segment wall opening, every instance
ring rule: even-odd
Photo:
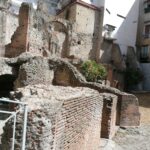
[[[0,98],[3,97],[9,97],[10,90],[11,91],[12,91],[14,86],[13,82],[14,82],[16,78],[14,75],[10,75],[6,74],[5,75],[1,75],[0,78]]]

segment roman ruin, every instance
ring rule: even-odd
[[[26,138],[25,146],[27,150],[99,150],[103,139],[112,140],[116,134],[119,128],[139,127],[144,113],[140,111],[138,98],[143,94],[134,92],[130,93],[125,93],[126,83],[124,72],[129,67],[134,68],[138,68],[138,60],[135,54],[134,47],[128,45],[125,57],[122,56],[119,43],[115,43],[113,38],[108,38],[103,35],[104,30],[103,21],[105,17],[105,12],[104,1],[97,1],[73,0],[64,2],[63,0],[58,1],[38,0],[31,3],[21,1],[21,5],[9,0],[0,0],[0,17],[1,21],[0,30],[0,98],[6,100],[11,100],[18,103],[13,104],[6,102],[0,102],[0,110],[12,112],[16,112],[15,133],[13,137],[13,118],[5,122],[10,115],[0,115],[1,120],[0,133],[0,149],[5,150],[10,150],[15,136],[14,146],[14,150],[22,150],[22,137],[24,130],[24,111],[19,103],[24,104],[28,107],[28,111],[26,131]],[[87,60],[93,60],[104,65],[108,73],[107,77],[100,83],[86,81],[80,70],[81,63]]]

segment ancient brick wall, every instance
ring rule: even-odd
[[[86,82],[84,77],[80,74],[76,68],[66,61],[59,59],[54,59],[39,57],[32,57],[34,56],[26,57],[20,56],[20,57],[13,59],[9,59],[5,61],[10,65],[13,66],[13,70],[15,70],[15,66],[19,65],[20,66],[18,72],[17,80],[15,82],[15,88],[22,87],[29,85],[34,84],[34,85],[43,83],[46,84],[46,83],[63,86],[84,87],[88,87],[91,89],[97,90],[100,93],[110,93],[117,96],[118,98],[117,104],[116,105],[116,100],[117,98],[110,99],[110,101],[106,99],[104,101],[103,115],[102,117],[104,121],[102,125],[102,132],[105,133],[105,138],[106,136],[110,138],[111,138],[114,133],[111,131],[114,131],[115,125],[124,126],[138,126],[140,123],[140,119],[139,108],[138,99],[133,95],[125,93],[122,92],[117,89],[110,87],[105,86],[101,84],[96,83],[92,83]]]
[[[92,83],[86,82],[74,67],[69,64],[64,62],[65,63],[60,64],[54,73],[54,78],[53,83],[57,85],[74,86],[88,87],[92,89],[94,89],[100,92],[101,93],[105,92],[107,93],[111,93],[117,96],[118,96],[117,110],[116,110],[119,115],[117,115],[117,117],[116,124],[122,126],[136,126],[140,125],[140,120],[139,105],[137,97],[131,94],[125,93],[120,91],[120,90],[110,87],[105,86],[97,83]],[[63,77],[66,77],[64,81],[63,78]],[[115,107],[116,107],[116,105],[112,106]],[[60,75],[63,74],[63,76]],[[110,117],[109,120],[111,120]]]
[[[117,127],[116,129],[117,110],[117,98],[118,100],[117,96],[110,94],[103,94],[104,98],[103,105],[102,117],[101,128],[102,126],[101,131],[101,137],[103,138],[107,138],[111,139],[114,135],[116,132]]]
[[[49,85],[36,85],[34,86],[26,86],[28,87],[17,89],[19,90],[11,94],[13,98],[18,98],[28,104],[28,108],[29,112],[28,115],[27,138],[26,149],[28,150],[32,149],[33,150],[86,150],[97,150],[99,146],[100,140],[101,118],[103,103],[103,97],[99,95],[99,93],[93,90],[86,88],[80,88],[60,87]],[[5,128],[4,133],[2,139],[2,149],[9,149],[11,139],[11,127],[8,123]],[[20,149],[21,138],[21,134],[20,130],[22,121],[21,118],[21,113],[17,120],[17,126],[16,130],[17,134],[16,139],[15,149],[18,150]],[[19,95],[23,95],[20,97]]]
[[[65,101],[63,105],[63,107],[62,116],[57,120],[56,127],[56,131],[55,135],[56,145],[55,149],[61,149],[68,150],[66,149],[75,150],[93,150],[97,149],[100,141],[99,135],[100,137],[100,127],[99,120],[101,123],[100,119],[102,106],[102,101],[96,96],[91,96],[93,97],[86,98],[74,99],[71,101]],[[66,120],[67,124],[64,125],[64,122],[62,122],[62,118]],[[64,137],[60,140],[62,141],[58,140],[63,136]],[[64,135],[60,134],[64,131]]]

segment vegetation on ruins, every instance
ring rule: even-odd
[[[135,85],[141,82],[142,81],[144,77],[143,74],[140,69],[136,68],[138,69],[129,68],[125,70],[127,71],[125,73],[126,79],[126,81],[128,86]]]
[[[92,82],[99,82],[97,81],[102,80],[106,77],[107,73],[107,72],[104,66],[100,64],[98,64],[94,61],[90,60],[83,62],[81,66],[81,72],[85,77],[87,81]]]

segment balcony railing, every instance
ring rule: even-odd
[[[147,39],[148,38],[150,38],[150,33],[146,33],[148,34],[143,34],[143,37]]]

